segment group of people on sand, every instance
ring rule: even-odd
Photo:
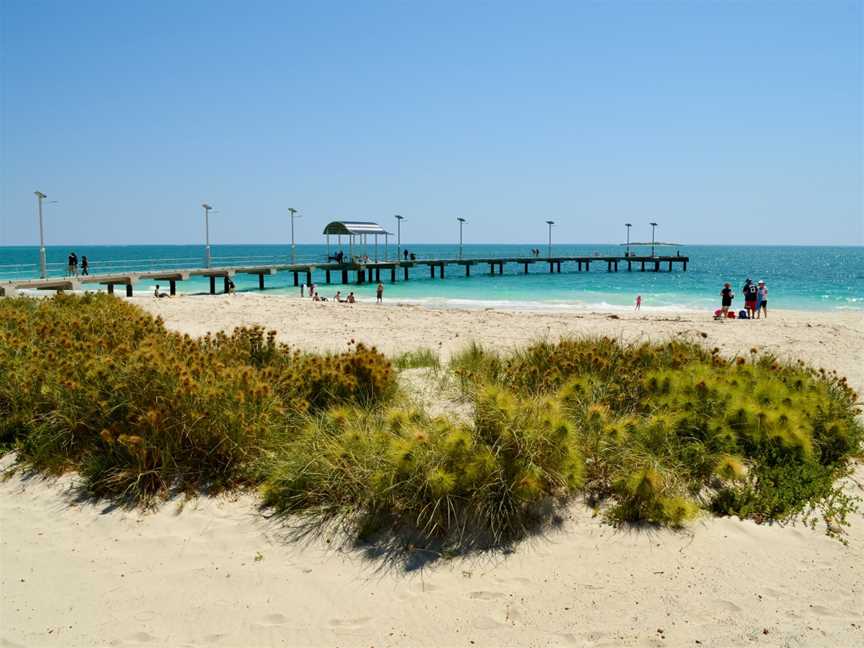
[[[320,295],[314,283],[307,286],[301,285],[301,297],[308,295],[312,301],[319,302],[325,302],[329,299]],[[347,296],[343,298],[341,290],[337,290],[332,300],[337,303],[345,303],[352,304],[356,303],[355,293],[351,290]],[[383,283],[379,282],[376,288],[376,303],[379,304],[383,303],[383,297],[384,287]]]
[[[731,310],[735,295],[730,283],[726,282],[721,291],[721,308],[715,312],[715,319],[761,319],[762,315],[767,319],[768,313],[768,289],[763,279],[755,283],[748,277],[742,288],[745,308],[737,314]]]
[[[67,264],[67,276],[79,276],[79,262],[77,254],[73,251],[68,255]],[[85,255],[81,257],[80,266],[80,275],[84,276],[89,275],[89,262],[87,256]]]

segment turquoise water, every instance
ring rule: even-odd
[[[770,307],[811,310],[864,309],[864,247],[718,246],[681,246],[680,252],[691,257],[688,272],[607,272],[605,263],[595,263],[589,272],[576,273],[575,264],[563,264],[561,274],[549,275],[547,264],[532,265],[526,277],[518,264],[505,265],[505,275],[488,276],[488,266],[474,266],[471,278],[465,278],[460,268],[450,267],[445,280],[431,279],[425,266],[412,269],[409,282],[398,281],[394,286],[385,281],[385,299],[444,307],[491,307],[525,309],[631,308],[637,294],[643,295],[643,309],[713,309],[719,304],[719,292],[724,281],[731,282],[738,295],[734,306],[741,306],[740,288],[747,277],[767,281]],[[92,273],[203,266],[203,246],[184,246],[75,246],[78,256],[88,255]],[[213,266],[285,263],[290,259],[290,245],[224,245],[212,247]],[[0,280],[38,276],[38,249],[34,247],[0,247]],[[528,256],[533,245],[465,245],[463,257]],[[553,255],[621,254],[622,248],[616,245],[562,245],[553,246]],[[452,258],[458,255],[457,245],[405,245],[420,258]],[[374,286],[324,286],[323,271],[313,276],[321,294],[330,297],[338,290],[353,290],[361,300],[374,298]],[[268,294],[300,294],[288,272],[266,278]],[[297,245],[297,262],[322,262],[327,258],[325,245]],[[62,276],[69,248],[48,248],[49,275]],[[204,277],[178,283],[179,292],[207,292],[208,284]],[[257,277],[240,275],[235,278],[238,291],[257,291]],[[136,284],[136,292],[153,291],[155,281]],[[379,258],[384,259],[383,244],[378,250]],[[366,251],[375,256],[371,244]]]

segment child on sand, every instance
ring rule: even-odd
[[[380,304],[383,300],[383,294],[384,288],[383,284],[379,282],[376,289],[376,303]]]
[[[636,300],[634,311],[639,311],[641,308],[641,299],[642,301],[641,295],[637,295]]]

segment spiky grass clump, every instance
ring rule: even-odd
[[[385,527],[406,526],[460,547],[475,543],[487,545],[517,538],[544,519],[540,509],[572,493],[581,485],[583,463],[572,441],[573,431],[551,402],[536,402],[526,407],[499,390],[490,390],[481,400],[474,426],[459,425],[443,418],[430,418],[420,411],[371,412],[359,409],[340,409],[310,420],[304,432],[280,453],[264,489],[266,503],[282,512],[301,512],[346,519],[364,536]]]
[[[696,514],[699,509],[765,520],[784,519],[832,496],[835,480],[846,472],[850,458],[860,450],[863,435],[856,395],[843,378],[799,365],[780,364],[774,357],[751,354],[751,359],[728,360],[695,344],[682,343],[623,345],[608,338],[539,343],[504,357],[475,346],[456,358],[456,371],[466,371],[471,379],[462,386],[476,404],[486,384],[508,388],[523,400],[553,394],[577,432],[579,450],[586,458],[586,492],[591,499],[610,501],[610,516],[620,521],[645,521],[677,525]]]
[[[275,334],[265,335],[261,328],[242,329],[197,340],[167,331],[160,322],[127,303],[104,294],[80,297],[64,296],[43,300],[20,299],[0,301],[0,419],[0,435],[6,447],[18,446],[21,457],[41,470],[60,471],[70,467],[80,469],[92,493],[138,501],[172,489],[214,489],[247,484],[258,456],[308,411],[317,411],[341,403],[375,403],[387,399],[396,387],[393,373],[384,355],[362,347],[346,353],[327,356],[304,355],[275,342]]]

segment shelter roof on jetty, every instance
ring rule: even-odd
[[[371,222],[345,221],[332,221],[326,225],[322,234],[329,235],[365,235],[363,234],[381,235],[390,234],[385,229],[376,223]]]

